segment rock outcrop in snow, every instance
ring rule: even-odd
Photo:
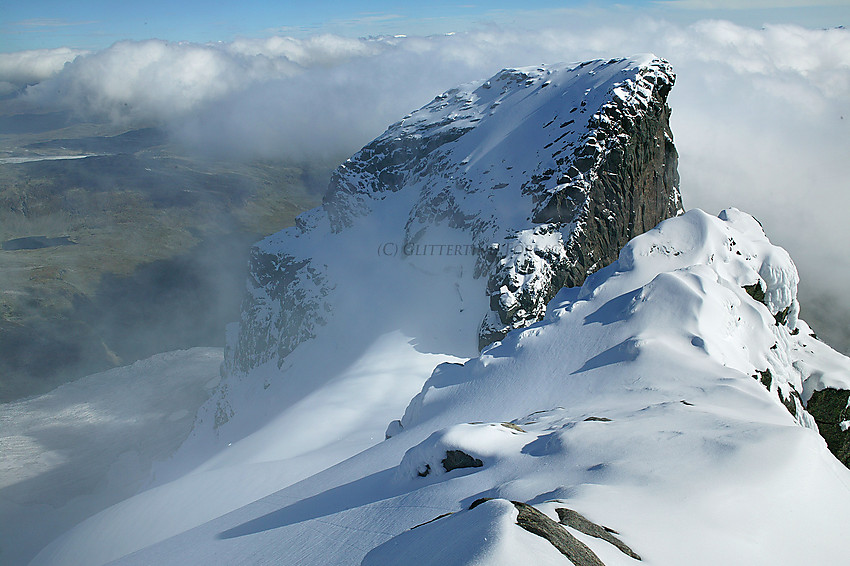
[[[807,410],[815,420],[819,431],[826,441],[831,452],[846,466],[850,469],[850,387],[850,383],[844,383],[844,388],[838,387],[830,387],[813,391],[806,406]]]
[[[451,89],[397,123],[341,166],[334,175],[323,206],[299,217],[297,227],[266,239],[253,249],[248,293],[238,331],[231,331],[227,356],[230,373],[244,373],[273,359],[278,365],[301,343],[313,337],[336,315],[338,287],[360,286],[360,292],[367,295],[374,283],[349,275],[336,275],[328,249],[339,249],[338,242],[366,229],[372,237],[362,243],[372,262],[375,249],[411,262],[424,256],[473,255],[469,272],[490,305],[477,312],[479,347],[491,343],[511,329],[526,326],[542,318],[547,303],[563,285],[580,285],[587,274],[611,262],[627,240],[682,210],[676,169],[677,157],[668,123],[670,111],[665,102],[675,77],[667,62],[649,57],[588,62],[572,67],[563,65],[504,70],[488,80]]]

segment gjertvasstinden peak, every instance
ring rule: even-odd
[[[251,263],[252,278],[238,335],[230,344],[228,363],[232,371],[246,371],[274,357],[279,361],[334,316],[334,288],[351,283],[349,274],[338,279],[333,273],[334,238],[347,239],[365,227],[380,241],[400,242],[401,248],[426,255],[423,246],[467,245],[478,251],[471,272],[461,276],[473,278],[487,300],[476,329],[480,348],[504,336],[510,329],[524,327],[542,318],[548,302],[562,286],[580,285],[587,274],[611,263],[628,240],[683,210],[678,188],[677,155],[668,123],[670,110],[665,102],[676,77],[667,61],[650,57],[502,70],[492,78],[451,89],[394,125],[336,169],[322,207],[300,216],[297,227],[267,238],[255,248]],[[374,261],[372,247],[363,241],[364,262]],[[365,276],[378,278],[377,269]]]

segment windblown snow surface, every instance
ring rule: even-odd
[[[816,340],[797,313],[797,272],[787,252],[770,244],[757,221],[733,208],[715,217],[694,209],[630,241],[616,262],[591,276],[581,288],[563,289],[549,305],[545,318],[534,326],[512,332],[476,357],[438,365],[423,384],[419,377],[447,356],[417,353],[402,332],[388,332],[364,348],[359,360],[280,409],[274,418],[259,414],[256,429],[194,469],[187,469],[188,455],[158,469],[160,484],[89,519],[43,550],[32,564],[210,564],[375,565],[568,564],[552,543],[518,526],[516,501],[529,503],[557,522],[559,509],[568,508],[609,529],[648,565],[787,564],[840,564],[846,562],[846,513],[850,506],[850,472],[831,455],[802,407],[812,390],[828,386],[850,387],[850,361]],[[638,563],[612,543],[566,528],[608,565]],[[445,470],[444,459],[459,450],[481,466]],[[310,352],[316,372],[325,371],[335,352]],[[389,439],[374,438],[376,427],[393,419]],[[765,294],[756,301],[745,288],[757,284]],[[786,312],[783,324],[776,321],[776,312]],[[469,509],[474,500],[494,498]],[[410,403],[395,408],[405,394]]]

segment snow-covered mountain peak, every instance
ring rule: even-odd
[[[616,252],[628,239],[681,210],[676,169],[677,156],[669,129],[666,98],[675,78],[668,63],[653,56],[505,70],[491,78],[452,89],[401,120],[339,167],[332,179],[324,205],[299,217],[296,227],[272,236],[257,245],[252,257],[250,286],[239,328],[231,329],[227,355],[229,373],[240,376],[270,361],[282,367],[286,358],[301,344],[323,333],[344,310],[362,321],[372,315],[357,312],[359,297],[374,295],[376,289],[393,288],[382,295],[383,307],[408,320],[420,317],[423,298],[465,315],[456,324],[465,356],[468,341],[480,347],[502,337],[509,329],[527,326],[544,316],[546,304],[563,284],[580,284],[587,274],[616,259]],[[430,277],[430,291],[421,290]]]
[[[696,209],[688,213],[686,222],[669,223],[665,221],[644,236],[635,238],[621,249],[616,265],[619,272],[644,271],[650,273],[673,271],[677,269],[686,269],[694,265],[707,265],[716,271],[718,277],[738,287],[749,288],[748,292],[762,302],[781,324],[795,329],[799,306],[796,297],[799,278],[796,268],[786,250],[770,243],[761,226],[755,218],[732,207],[723,211],[716,218]],[[592,276],[582,293],[595,292]]]
[[[412,190],[421,193],[420,201],[433,200],[448,188],[466,216],[495,218],[510,227],[528,223],[543,213],[548,197],[561,192],[572,183],[576,207],[580,207],[577,190],[588,193],[583,182],[601,155],[617,143],[605,129],[646,112],[652,105],[665,100],[675,77],[669,64],[651,55],[636,59],[616,59],[571,65],[556,65],[504,70],[488,80],[471,83],[446,91],[424,107],[408,115],[347,161],[338,171],[326,202],[335,230],[351,223],[350,213],[366,214],[371,208],[363,197],[383,198],[382,191]],[[566,214],[556,220],[573,220]]]
[[[579,374],[617,364],[639,367],[645,357],[652,367],[666,357],[676,358],[680,365],[712,365],[717,372],[750,377],[765,386],[801,425],[815,429],[814,421],[803,408],[813,391],[824,388],[824,380],[844,389],[850,382],[850,366],[846,359],[816,340],[798,314],[796,268],[785,250],[770,243],[755,218],[732,208],[715,217],[696,209],[668,221],[629,242],[621,252],[618,261],[590,276],[581,288],[564,289],[551,301],[546,319],[525,330],[513,333],[464,366],[440,365],[407,409],[404,418],[389,430],[393,434],[428,420],[433,415],[445,416],[449,406],[459,407],[467,420],[515,419],[542,408],[548,398],[575,407],[578,401],[561,388],[575,388],[557,376]],[[689,382],[698,390],[700,376],[692,380],[677,378],[671,385],[661,374],[641,376],[633,374],[611,373],[615,387],[633,391],[638,380],[660,403]],[[534,384],[512,379],[493,367],[528,363]],[[468,403],[495,410],[470,416],[464,397],[466,390],[474,399]],[[482,384],[477,376],[500,380],[492,384]],[[605,380],[595,382],[591,390],[598,393]],[[511,406],[515,414],[501,412],[504,406]],[[487,400],[477,398],[485,391]]]

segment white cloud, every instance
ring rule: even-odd
[[[228,52],[248,57],[253,56],[262,56],[271,59],[282,59],[303,67],[328,66],[336,65],[356,57],[376,55],[380,52],[379,45],[375,42],[326,34],[300,39],[277,36],[261,39],[239,39],[225,46]]]
[[[157,40],[139,42],[120,42],[103,51],[80,57],[55,76],[27,90],[28,99],[42,104],[68,107],[85,116],[124,122],[145,121],[165,123],[194,110],[201,102],[217,98],[244,87],[267,76],[284,73],[286,69],[267,59],[250,61],[251,57],[232,57],[224,47],[173,43]]]
[[[0,84],[6,84],[8,88],[19,88],[29,84],[34,84],[45,80],[59,73],[66,63],[73,61],[76,57],[86,54],[86,51],[62,47],[64,48],[35,50],[7,53],[0,53]]]
[[[590,22],[567,15],[559,22],[554,16],[534,29],[492,27],[450,36],[362,39],[324,35],[301,39],[277,37],[211,45],[179,44],[154,41],[115,44],[110,49],[76,58],[52,78],[28,90],[30,98],[48,105],[68,106],[84,114],[135,123],[157,122],[166,125],[180,140],[217,153],[295,159],[349,155],[391,123],[457,83],[489,76],[503,67],[617,56],[649,51],[670,59],[679,76],[670,100],[686,206],[701,206],[712,212],[735,205],[758,216],[774,240],[788,248],[803,271],[804,283],[843,292],[850,282],[850,256],[844,248],[850,237],[845,216],[850,207],[850,158],[850,30],[813,30],[780,24],[757,30],[722,21],[702,21],[689,26],[651,19],[616,20],[606,17]],[[0,60],[0,80],[11,81],[1,71],[14,54]],[[55,61],[44,68],[57,69]]]

